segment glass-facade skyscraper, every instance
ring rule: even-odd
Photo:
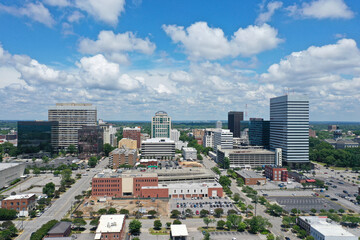
[[[235,111],[231,111],[229,112],[228,113],[228,129],[233,133],[233,137],[239,138],[240,136],[241,138],[241,131],[240,122],[243,121],[243,112]]]
[[[309,163],[309,96],[292,94],[273,98],[270,99],[270,148],[274,150],[276,148],[281,148],[283,160],[289,164],[304,163]]]
[[[270,121],[265,121],[261,118],[250,118],[249,123],[249,141],[251,145],[262,146],[264,146],[264,148],[268,149],[270,144]]]
[[[162,111],[158,111],[152,119],[151,126],[151,138],[170,138],[171,134],[171,120],[170,116],[168,116],[166,112]]]

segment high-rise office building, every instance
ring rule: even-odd
[[[217,121],[216,124],[216,128],[218,129],[222,129],[222,122],[221,121]]]
[[[250,118],[249,123],[249,141],[251,145],[263,146],[268,149],[270,144],[270,121],[265,121],[261,118]]]
[[[93,154],[98,154],[102,152],[104,143],[103,140],[104,132],[103,128],[102,128],[98,126],[83,126],[82,128],[78,130],[78,152],[84,156],[84,157]]]
[[[59,123],[57,128],[55,129],[53,133],[57,138],[53,146],[55,150],[66,149],[69,145],[73,145],[78,146],[78,130],[85,126],[95,126],[97,123],[97,112],[96,107],[91,104],[67,103],[57,103],[55,107],[50,107],[48,111],[48,121],[56,121]]]
[[[282,148],[282,159],[290,165],[298,163],[309,163],[309,101],[308,96],[292,94],[273,98],[270,99],[270,148],[274,150],[277,148]]]
[[[216,129],[218,130],[214,131],[214,152],[215,150],[215,153],[220,145],[222,149],[233,149],[233,133],[229,131],[231,130],[225,129]]]
[[[180,135],[180,131],[176,129],[172,129],[171,131],[171,135],[170,139],[176,142],[180,141],[179,140]]]
[[[112,124],[109,124],[100,119],[98,125],[99,123],[99,127],[103,129],[103,143],[105,144],[109,144],[114,147],[118,146],[117,145],[117,139],[116,132],[117,134],[117,129],[115,126],[114,128]]]
[[[166,112],[162,111],[158,111],[152,119],[151,126],[151,138],[170,138],[171,134],[170,132],[171,130],[171,120],[170,116],[168,116]]]
[[[59,123],[55,121],[18,121],[18,149],[20,153],[38,153],[39,151],[48,152],[52,152],[52,145],[57,139],[57,137],[52,135],[52,133]]]
[[[232,111],[228,112],[228,129],[232,132],[234,137],[238,138],[241,137],[241,131],[240,122],[243,121],[243,112],[235,111]]]

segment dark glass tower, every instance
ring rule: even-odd
[[[228,114],[228,127],[233,134],[233,137],[238,138],[240,138],[241,133],[240,126],[240,122],[243,121],[243,112],[234,111],[230,111]]]
[[[249,125],[249,141],[251,145],[262,146],[263,146],[268,149],[269,148],[270,140],[270,121],[265,121],[261,118],[250,118]]]

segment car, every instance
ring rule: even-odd
[[[336,198],[331,198],[330,200],[334,201],[338,201],[338,199]]]
[[[344,190],[343,189],[343,193],[348,194],[348,191]]]
[[[177,208],[179,208],[179,205],[177,205]]]
[[[329,174],[326,172],[324,172],[324,174]]]
[[[325,195],[325,197],[330,197],[330,195]]]
[[[199,211],[197,209],[196,214],[197,215],[199,215]]]
[[[261,194],[264,196],[268,196],[268,194],[264,193],[265,194]]]

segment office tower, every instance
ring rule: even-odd
[[[141,147],[141,157],[143,158],[152,159],[150,158],[159,159],[173,159],[175,156],[175,142],[171,140],[168,138],[153,138],[142,142]]]
[[[302,95],[292,95],[288,95],[272,98],[270,100],[270,149],[282,148],[282,157],[283,161],[290,165],[298,163],[309,163],[309,101],[308,96]]]
[[[39,151],[48,152],[52,152],[52,146],[53,142],[57,140],[56,136],[52,136],[52,130],[58,126],[58,122],[54,121],[18,121],[18,146],[19,153],[38,153]]]
[[[231,130],[225,129],[217,129],[214,133],[214,151],[216,152],[218,148],[218,146],[221,146],[222,149],[233,149],[233,133],[229,131]]]
[[[99,127],[103,129],[103,143],[105,144],[109,144],[114,147],[118,146],[117,145],[117,138],[116,134],[117,132],[117,128],[112,126],[112,124],[109,124],[100,119],[99,122]]]
[[[103,130],[101,127],[97,126],[83,126],[82,128],[78,130],[78,149],[79,153],[85,156],[93,154],[98,154],[102,152],[104,143],[103,142]]]
[[[210,129],[205,129],[205,131],[203,139],[203,145],[205,148],[208,147],[214,148],[214,131],[217,129],[212,129],[212,128]]]
[[[171,134],[170,132],[171,128],[171,119],[167,114],[166,112],[162,111],[158,111],[152,119],[151,128],[151,138],[170,138]]]
[[[176,142],[177,142],[179,141],[180,133],[177,129],[171,129],[171,135],[170,139]]]
[[[217,121],[216,124],[216,128],[218,129],[222,129],[222,122],[221,121]]]
[[[131,127],[125,127],[127,128],[123,128],[123,138],[127,138],[129,139],[136,140],[137,142],[137,148],[140,148],[141,146],[141,128],[139,127],[129,128]]]
[[[56,151],[63,149],[66,149],[69,145],[73,145],[78,146],[78,130],[85,126],[95,126],[97,123],[97,112],[96,107],[91,104],[67,103],[57,103],[56,106],[50,107],[48,111],[48,121],[55,121],[59,122],[58,127],[54,129],[53,134],[58,137],[53,146]]]
[[[249,141],[251,145],[263,146],[268,149],[270,144],[270,121],[265,121],[261,118],[250,118],[249,123]]]
[[[243,121],[243,112],[234,111],[230,111],[229,113],[228,111],[228,129],[232,132],[234,137],[239,138],[241,137],[241,133],[240,132],[241,130],[240,126],[240,122]]]

